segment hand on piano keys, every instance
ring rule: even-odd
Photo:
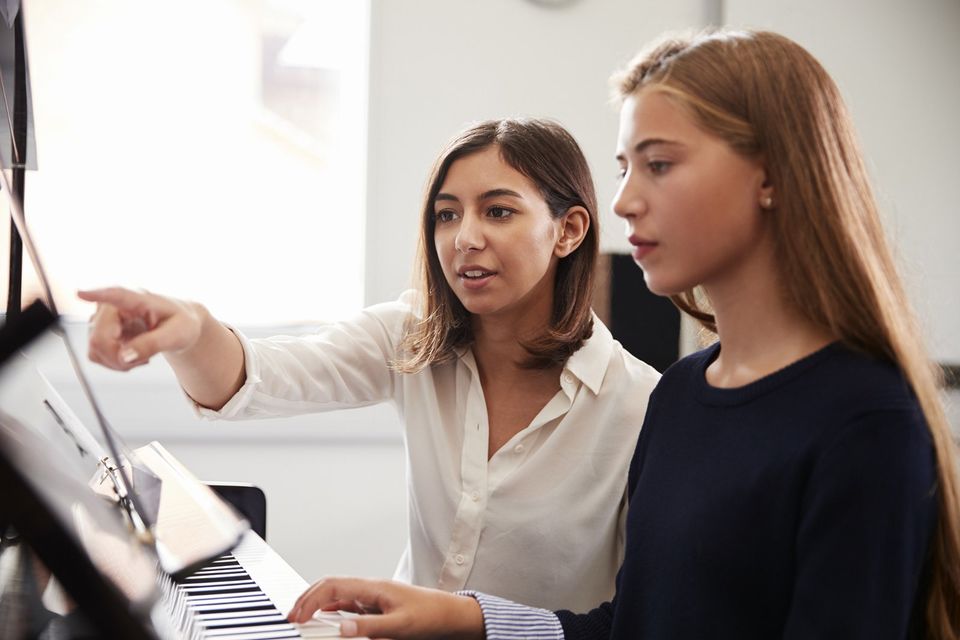
[[[297,599],[287,619],[296,624],[318,619],[317,612],[345,610],[360,614],[340,621],[341,637],[389,637],[397,640],[443,638],[455,638],[484,640],[485,634],[483,617],[478,603],[474,598],[390,581],[349,578],[324,578],[314,584]]]

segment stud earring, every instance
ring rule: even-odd
[[[762,199],[760,204],[763,209],[771,209],[773,206],[773,200],[771,196],[767,196]]]

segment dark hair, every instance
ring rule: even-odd
[[[436,160],[426,189],[421,216],[421,230],[415,269],[421,295],[421,313],[408,324],[402,344],[405,355],[393,365],[402,372],[416,372],[427,366],[453,360],[456,349],[471,344],[473,339],[469,313],[450,288],[443,274],[435,244],[434,200],[444,182],[450,167],[456,160],[496,145],[505,162],[528,178],[537,186],[553,216],[559,218],[574,206],[584,207],[590,218],[586,236],[578,248],[559,261],[554,284],[553,308],[549,325],[541,335],[523,344],[530,357],[521,364],[529,368],[545,368],[563,362],[579,348],[592,332],[591,304],[594,270],[599,248],[596,196],[588,164],[577,142],[561,125],[548,120],[523,118],[484,121],[469,127],[450,141]]]

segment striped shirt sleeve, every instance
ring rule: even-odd
[[[562,627],[558,618],[552,611],[523,605],[504,599],[473,591],[461,591],[457,594],[472,597],[477,600],[482,612],[487,640],[520,640],[527,639],[550,640],[563,640],[564,636]]]

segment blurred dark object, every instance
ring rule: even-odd
[[[598,263],[597,280],[594,292],[594,308],[597,314],[610,329],[613,337],[619,341],[628,352],[662,372],[679,359],[680,339],[680,312],[668,298],[651,293],[645,283],[642,271],[628,254],[602,254]]]
[[[234,507],[250,524],[251,529],[266,541],[266,501],[264,492],[258,487],[245,483],[216,483],[208,482],[207,484],[212,489],[225,501]]]

